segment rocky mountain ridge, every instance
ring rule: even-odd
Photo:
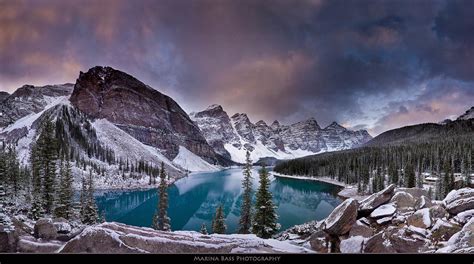
[[[199,126],[209,144],[213,147],[216,152],[237,162],[244,162],[246,149],[250,151],[252,160],[257,161],[262,158],[270,158],[285,159],[294,158],[317,153],[346,149],[360,146],[372,138],[366,130],[353,131],[349,130],[334,122],[322,129],[314,118],[288,125],[282,125],[277,119],[270,125],[261,120],[253,124],[245,113],[236,113],[230,117],[220,105],[212,105],[200,112],[194,112],[190,114],[191,119]]]

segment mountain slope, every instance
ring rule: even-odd
[[[366,146],[400,145],[412,142],[428,141],[432,140],[445,138],[455,136],[471,135],[474,136],[474,119],[465,120],[461,119],[443,124],[428,123],[404,127],[387,131],[379,135],[363,145]]]
[[[247,150],[251,153],[251,159],[256,162],[262,158],[288,159],[305,156],[317,153],[351,148],[359,146],[368,141],[372,137],[365,131],[351,131],[339,125],[335,122],[323,129],[318,125],[317,121],[313,118],[290,125],[281,125],[278,121],[274,121],[270,126],[261,120],[254,124],[249,119],[245,113],[239,113],[235,114],[229,118],[228,114],[218,105],[212,105],[203,111],[190,114],[191,119],[198,125],[209,144],[213,147],[216,152],[237,162],[242,163],[245,161],[245,154]]]
[[[472,107],[463,114],[464,115],[459,116],[457,120],[466,120],[474,118],[474,106]]]
[[[177,103],[169,97],[146,85],[135,78],[125,73],[109,67],[101,67],[97,66],[84,73],[80,73],[71,96],[70,100],[73,105],[93,118],[102,118],[106,119],[144,144],[156,147],[168,158],[172,159],[178,155],[179,147],[183,146],[212,164],[217,162],[216,154],[203,137],[199,129]]]

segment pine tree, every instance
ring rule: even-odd
[[[85,205],[83,217],[82,223],[90,225],[95,224],[99,221],[98,215],[98,211],[97,206],[95,202],[94,195],[93,178],[92,169],[90,170],[88,186],[85,199]]]
[[[43,130],[38,140],[41,145],[41,151],[40,155],[42,155],[43,189],[43,204],[45,213],[49,214],[52,213],[53,208],[55,201],[55,191],[56,171],[57,149],[55,135],[55,129],[53,124],[50,120],[46,120]]]
[[[60,176],[61,174],[60,182],[59,199],[58,203],[57,214],[58,217],[62,217],[68,219],[71,217],[72,211],[72,204],[73,192],[72,185],[73,181],[71,168],[71,164],[68,159],[65,161],[61,161],[61,170]]]
[[[442,195],[443,199],[450,191],[454,189],[454,176],[452,170],[451,161],[450,163],[448,159],[445,159],[445,161],[443,167],[444,174],[442,178],[443,184],[444,189],[441,191],[443,191]]]
[[[200,233],[204,235],[208,235],[207,227],[205,223],[204,222],[201,226]]]
[[[253,222],[252,231],[253,233],[262,238],[269,238],[277,232],[280,227],[277,221],[277,215],[275,211],[275,207],[272,200],[272,195],[269,189],[270,182],[268,173],[265,167],[261,167],[263,168],[259,171],[259,178],[260,176],[259,185],[256,196],[256,205],[255,203],[256,211]]]
[[[240,227],[238,232],[241,234],[250,234],[252,215],[251,216],[252,202],[252,162],[250,158],[250,153],[247,149],[246,156],[246,163],[243,170],[244,178],[242,182],[243,193],[242,198],[241,214],[239,222]]]
[[[411,188],[416,187],[416,180],[414,168],[411,162],[409,162],[405,168],[405,172],[404,170],[405,176],[405,185],[407,188]]]
[[[217,209],[216,208],[216,213],[214,218],[212,222],[212,229],[213,233],[220,234],[225,234],[226,232],[227,227],[225,223],[225,219],[222,205],[219,205]]]
[[[160,185],[158,189],[158,193],[159,197],[158,207],[153,220],[153,227],[158,230],[166,231],[170,231],[171,227],[170,223],[171,219],[167,216],[168,204],[167,184],[166,179],[166,173],[163,161],[161,165],[160,176]]]

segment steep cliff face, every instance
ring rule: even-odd
[[[191,117],[203,132],[204,136],[211,146],[219,153],[237,162],[245,162],[245,154],[247,150],[251,153],[251,160],[256,161],[262,158],[266,158],[270,157],[280,159],[288,159],[328,151],[347,149],[359,146],[371,139],[371,136],[365,130],[355,131],[349,130],[334,122],[326,128],[322,129],[314,118],[288,125],[281,125],[278,121],[274,121],[270,126],[262,120],[253,124],[245,113],[237,113],[230,118],[220,105],[212,105],[205,110],[200,112],[190,114]]]
[[[213,163],[217,161],[216,154],[213,149],[206,141],[199,129],[191,120],[184,110],[171,98],[146,85],[132,76],[109,67],[96,66],[85,73],[80,73],[70,99],[71,103],[79,109],[92,117],[98,119],[106,119],[144,144],[156,147],[169,159],[176,157],[179,152],[179,146],[183,146],[206,160]]]

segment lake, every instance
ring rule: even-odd
[[[243,177],[241,169],[229,169],[221,171],[208,173],[195,173],[179,180],[169,187],[168,191],[169,197],[169,206],[168,215],[171,219],[172,230],[200,230],[202,223],[206,223],[208,231],[210,232],[212,219],[219,204],[223,204],[227,227],[227,233],[235,233],[238,229],[238,224],[242,199],[241,181]],[[278,221],[282,227],[281,231],[295,225],[314,220],[320,220],[326,217],[342,200],[335,195],[340,188],[330,184],[313,181],[299,180],[284,178],[277,178],[270,176],[271,184],[270,188],[279,217]],[[154,213],[157,207],[158,197],[156,188],[151,190],[111,191],[101,191],[96,193],[96,200],[100,212],[105,215],[107,221],[114,221],[137,226],[150,227]],[[258,189],[258,174],[256,168],[253,172],[253,190]]]

